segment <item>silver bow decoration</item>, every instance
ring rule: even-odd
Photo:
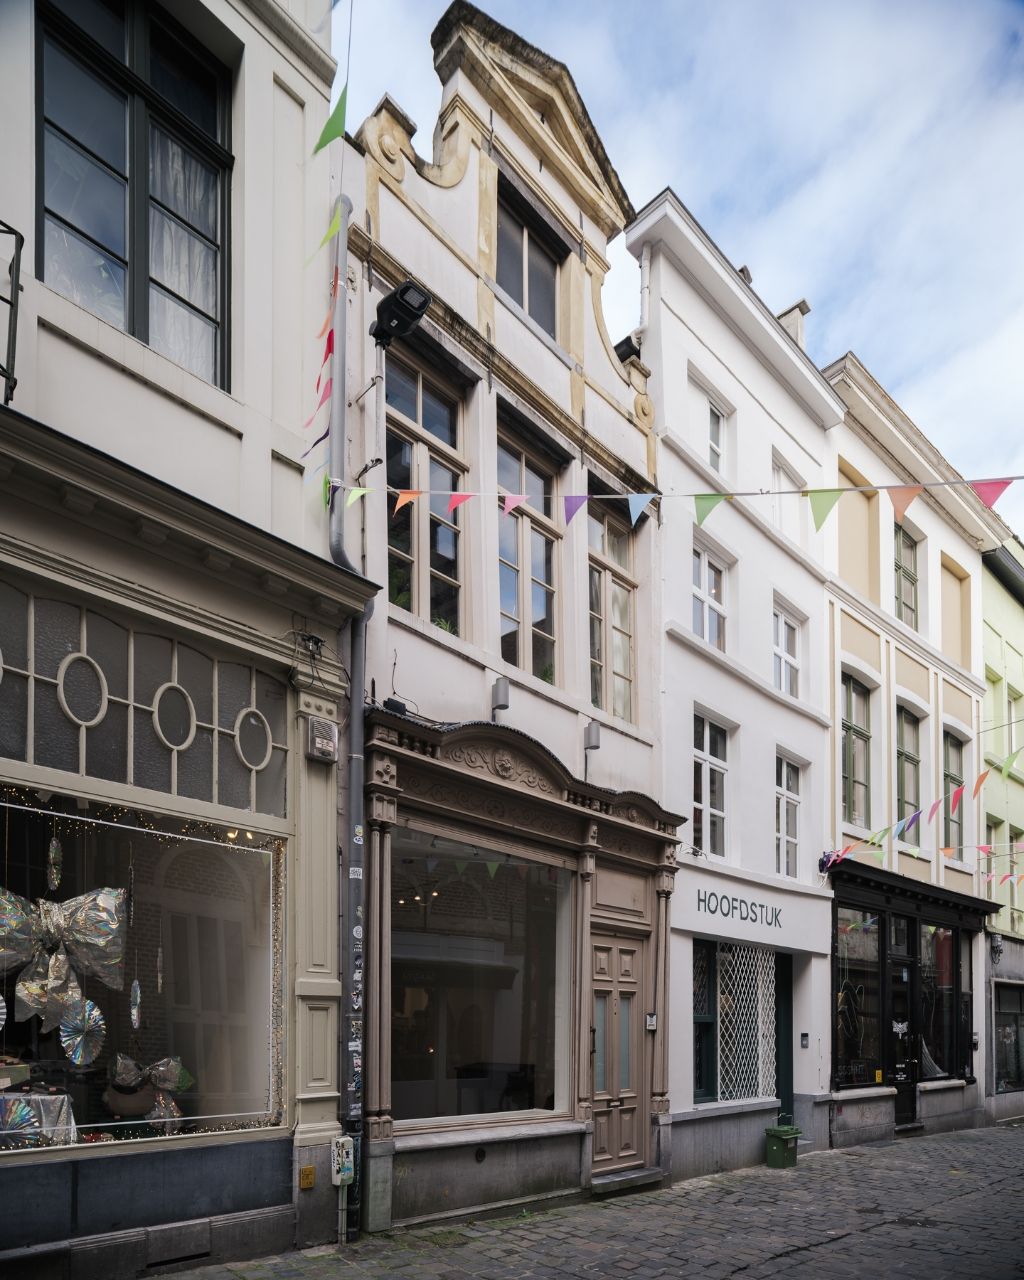
[[[7,890],[0,888],[0,974],[24,965],[16,983],[15,1017],[18,1022],[39,1014],[44,1032],[50,1031],[79,1006],[82,997],[76,971],[90,975],[116,990],[122,989],[125,939],[125,890],[101,888],[60,903],[39,899],[35,904]]]
[[[144,1067],[124,1053],[117,1053],[110,1064],[109,1075],[114,1089],[124,1093],[136,1092],[149,1084],[154,1088],[153,1105],[144,1118],[157,1126],[162,1133],[173,1134],[180,1131],[182,1112],[170,1094],[188,1089],[195,1081],[177,1056],[164,1058]],[[116,1105],[108,1100],[108,1104],[116,1111]]]

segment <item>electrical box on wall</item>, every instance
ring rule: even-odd
[[[329,763],[336,763],[338,758],[338,725],[332,720],[317,716],[308,716],[307,721],[307,736],[306,755],[308,759]]]

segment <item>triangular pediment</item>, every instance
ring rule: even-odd
[[[432,34],[436,70],[445,84],[457,70],[463,71],[494,111],[545,161],[609,238],[635,217],[635,212],[566,66],[533,46],[464,0],[456,0],[443,16]]]

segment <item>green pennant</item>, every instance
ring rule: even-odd
[[[500,865],[498,861],[490,861],[486,863],[486,865],[490,876],[493,880],[498,870]]]
[[[351,506],[358,500],[367,494],[370,490],[364,487],[355,487],[349,490],[346,500],[346,507]]]
[[[725,500],[726,494],[699,494],[693,496],[697,525],[702,526],[707,517],[715,507]]]
[[[457,872],[460,876],[465,870],[467,864],[466,860],[456,860],[454,864]]]
[[[341,207],[340,202],[326,232],[317,249],[323,248],[331,239],[340,233],[341,225]]]
[[[347,95],[347,82],[342,91],[338,101],[325,124],[313,153],[315,155],[333,140],[344,137]]]
[[[1005,759],[1001,767],[1001,776],[1004,781],[1008,779],[1009,774],[1015,763],[1018,757],[1024,749],[1024,748],[1018,748]]]
[[[843,493],[843,489],[819,489],[804,491],[810,502],[816,532],[820,531],[822,527]]]

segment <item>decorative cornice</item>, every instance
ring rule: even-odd
[[[277,0],[242,0],[245,6],[297,56],[327,87],[329,93],[338,65],[331,55],[319,45],[307,31],[295,21]]]

